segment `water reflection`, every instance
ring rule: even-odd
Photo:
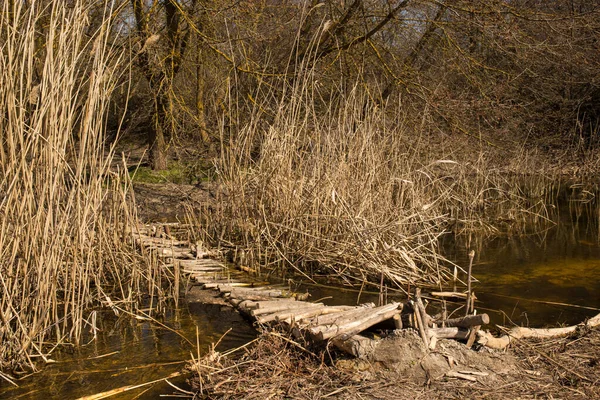
[[[189,360],[192,354],[196,355],[196,326],[198,330],[201,352],[205,352],[211,344],[215,343],[230,329],[217,348],[222,350],[239,346],[254,338],[256,334],[248,322],[230,308],[217,305],[191,303],[184,309],[170,310],[161,322],[169,329],[156,324],[124,317],[116,318],[113,313],[106,312],[98,319],[100,331],[97,339],[84,346],[64,350],[51,356],[60,362],[46,366],[42,372],[18,381],[19,389],[3,385],[0,394],[1,399],[45,399],[52,398],[71,399],[106,391],[129,385],[135,385],[163,378],[183,368],[185,360]],[[160,394],[173,393],[173,388],[164,382],[134,390],[110,398],[131,399],[138,395],[142,398],[158,398]],[[169,380],[180,387],[186,388],[185,376]]]
[[[539,326],[560,323],[572,324],[597,314],[600,308],[600,247],[598,203],[594,193],[576,184],[563,188],[557,197],[556,205],[551,208],[551,219],[555,222],[542,229],[531,229],[529,234],[516,236],[476,237],[462,238],[446,237],[442,243],[446,256],[462,265],[468,265],[468,252],[471,247],[476,251],[473,274],[480,281],[475,287],[480,309],[500,310],[505,314],[499,314],[494,317],[495,322],[507,323],[511,320],[520,325]]]

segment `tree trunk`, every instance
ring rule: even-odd
[[[155,99],[155,106],[152,126],[147,136],[150,153],[150,160],[151,168],[158,171],[167,169],[167,149],[164,131],[167,117],[165,107],[167,99],[165,99],[166,95],[162,94],[158,94]]]
[[[198,34],[197,40],[196,69],[196,108],[199,132],[203,142],[208,143],[210,139],[207,130],[205,112],[204,92],[205,86],[204,77],[201,65],[202,63],[202,56],[201,39]]]

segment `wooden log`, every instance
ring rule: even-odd
[[[366,303],[343,312],[336,315],[328,315],[320,316],[316,318],[313,324],[314,326],[321,325],[326,325],[334,323],[336,320],[349,319],[353,319],[357,315],[361,315],[365,309],[373,309],[376,305],[373,303]]]
[[[267,314],[274,314],[282,312],[291,312],[297,309],[303,309],[312,308],[316,306],[322,307],[324,303],[310,303],[294,301],[285,301],[283,302],[276,302],[277,304],[272,304],[267,307],[258,305],[260,306],[257,309],[253,310],[252,315],[257,316]],[[268,303],[266,302],[259,302],[259,304],[264,303]]]
[[[322,336],[325,338],[329,338],[335,336],[337,336],[343,339],[346,339],[354,335],[358,334],[371,327],[379,323],[390,319],[399,312],[397,309],[384,312],[380,314],[376,314],[362,321],[357,321],[353,323],[349,323],[346,325],[339,328],[336,333],[325,335]]]
[[[468,316],[470,312],[471,308],[471,295],[472,297],[471,289],[472,267],[473,262],[475,254],[474,250],[469,251],[469,263],[467,281],[467,296],[466,303],[465,316]]]
[[[508,334],[497,338],[485,331],[478,331],[478,342],[487,347],[503,350],[509,346],[512,340],[526,338],[539,338],[543,339],[563,336],[571,334],[581,327],[593,327],[600,326],[600,314],[599,314],[580,324],[566,327],[541,329],[539,328],[533,328],[517,327],[508,331]]]
[[[249,300],[244,300],[240,302],[239,302],[237,306],[240,311],[244,312],[249,315],[250,311],[256,308],[257,306],[256,302]],[[232,301],[231,299],[230,302]]]
[[[351,320],[344,319],[341,321],[336,319],[333,323],[326,325],[320,325],[309,328],[309,332],[314,340],[321,341],[337,336],[345,339],[361,332],[376,324],[391,318],[398,313],[402,305],[399,303],[393,303],[372,309],[363,310],[363,313],[355,317]]]
[[[475,341],[477,334],[477,333],[480,329],[482,327],[478,325],[476,326],[475,326],[470,329],[469,336],[467,340],[466,346],[467,348],[471,348],[473,345]]]
[[[312,326],[327,325],[333,324],[336,320],[341,321],[344,319],[349,320],[353,320],[358,316],[364,314],[365,310],[373,308],[371,307],[366,308],[357,306],[353,309],[348,310],[340,313],[334,314],[329,314],[321,316],[318,316],[312,320],[311,324]]]
[[[485,314],[471,315],[460,318],[451,319],[444,321],[435,321],[440,324],[444,324],[447,327],[455,327],[468,328],[472,326],[482,325],[489,324],[490,320],[488,315],[484,313]]]
[[[288,318],[296,312],[300,312],[315,311],[319,310],[325,307],[322,303],[318,304],[314,304],[304,303],[305,307],[290,310],[290,309],[285,310],[268,314],[264,314],[257,316],[257,321],[260,323],[264,323],[274,321],[280,318],[283,319]]]
[[[337,348],[355,357],[360,358],[369,358],[373,354],[379,343],[379,341],[375,340],[359,335],[355,335],[345,340],[335,338],[331,341]]]
[[[417,306],[415,302],[412,302],[415,318],[417,322],[419,333],[426,347],[429,347],[430,343],[429,344],[429,339],[427,336],[427,325],[425,324],[423,316],[421,315],[421,311],[419,307]]]
[[[429,338],[434,336],[438,339],[467,339],[469,335],[469,330],[467,329],[455,327],[450,327],[446,328],[429,328],[427,334]]]
[[[235,307],[239,306],[240,303],[242,303],[242,300],[238,299],[229,299],[230,304],[234,306]]]
[[[194,260],[183,259],[181,260],[179,259],[174,260],[179,263],[182,267],[188,268],[197,267],[201,267],[214,266],[222,268],[226,266],[221,262],[211,259],[192,259]]]
[[[467,295],[466,293],[456,292],[431,292],[430,295],[435,297],[448,298],[452,298],[465,299],[466,301]]]
[[[330,306],[315,310],[309,310],[305,312],[295,312],[289,317],[284,319],[282,318],[278,318],[279,322],[284,322],[291,325],[297,323],[301,323],[314,318],[320,315],[326,315],[340,313],[347,310],[355,308],[351,306]]]
[[[222,268],[210,267],[200,267],[191,269],[186,268],[181,271],[183,272],[192,275],[199,273],[208,272],[217,273],[222,272]]]
[[[219,285],[219,291],[223,293],[231,293],[233,297],[255,296],[270,297],[279,297],[290,298],[293,293],[285,290],[272,290],[260,288],[251,288],[233,287],[229,285],[225,284],[226,285]]]
[[[286,298],[278,301],[265,301],[257,302],[257,306],[255,310],[253,315],[259,315],[273,313],[288,310],[294,308],[301,308],[309,306],[312,304],[318,304],[314,303],[299,302],[292,298]]]
[[[478,338],[478,343],[479,343],[489,348],[500,350],[504,350],[509,346],[511,341],[509,336],[505,335],[497,338],[487,331],[479,330],[477,334]]]
[[[157,256],[160,258],[175,258],[190,259],[194,259],[195,255],[191,251],[190,249],[167,248],[158,248],[157,251]]]
[[[219,273],[215,273],[215,272],[210,273],[204,272],[206,273],[195,273],[190,276],[198,283],[201,284],[205,284],[213,281],[219,278]]]
[[[428,349],[432,351],[435,350],[437,343],[438,340],[436,336],[432,336],[430,337],[429,338],[429,344]]]
[[[217,289],[219,285],[227,284],[233,287],[249,287],[253,285],[251,283],[234,281],[226,280],[215,280],[217,281],[207,283],[204,285],[204,289]]]
[[[403,329],[401,314],[395,314],[393,318],[395,329],[399,330]]]
[[[462,379],[467,380],[472,382],[476,382],[477,380],[475,377],[462,373],[454,371],[449,371],[444,374],[448,377]]]
[[[230,298],[234,298],[244,300],[248,300],[254,302],[270,301],[277,298],[256,294],[257,295],[245,294],[241,295],[239,294],[231,293],[227,293],[226,296]],[[282,300],[287,298],[281,298]]]
[[[419,309],[419,313],[423,323],[425,329],[431,326],[432,326],[433,320],[427,313],[424,305],[421,298],[421,289],[417,287],[415,296],[416,304],[417,308]]]
[[[371,303],[368,307],[359,306],[354,309],[320,317],[315,318],[311,326],[310,330],[316,333],[333,329],[337,329],[336,327],[342,326],[381,312],[382,310],[385,311],[398,308],[394,307],[395,303],[384,306],[378,307],[371,307]]]

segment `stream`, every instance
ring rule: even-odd
[[[176,311],[170,310],[161,320],[170,330],[145,321],[138,321],[129,317],[117,318],[110,310],[98,318],[100,331],[97,340],[90,340],[89,344],[53,353],[52,358],[58,361],[48,365],[40,372],[18,381],[19,389],[2,382],[0,388],[0,399],[74,399],[130,385],[136,385],[163,378],[182,369],[192,356],[197,357],[196,340],[200,345],[201,356],[206,354],[212,344],[221,341],[216,349],[222,351],[240,346],[255,338],[256,332],[239,314],[229,307],[210,304],[188,303]],[[164,381],[110,397],[112,399],[124,399],[141,398],[156,399],[161,395],[175,393],[174,389]],[[168,380],[179,387],[189,390],[185,375]]]
[[[478,301],[476,305],[477,312],[487,312],[494,323],[537,327],[546,325],[575,324],[600,312],[600,256],[599,217],[595,197],[582,199],[573,195],[575,189],[564,193],[558,200],[554,212],[554,223],[541,230],[516,236],[479,237],[468,245],[465,240],[446,235],[441,244],[445,256],[465,269],[469,263],[468,251],[475,250],[473,274],[479,281],[473,285]],[[0,388],[0,399],[44,399],[53,398],[70,399],[163,378],[176,371],[180,371],[195,350],[196,339],[204,355],[213,343],[219,342],[217,349],[222,351],[240,346],[256,337],[256,331],[238,314],[228,307],[208,304],[186,303],[178,310],[169,310],[161,321],[168,329],[150,323],[129,318],[118,318],[109,311],[104,311],[99,319],[101,329],[97,339],[76,348],[68,348],[52,355],[57,362],[46,366],[42,371],[18,381],[19,389],[2,382]],[[377,293],[344,289],[308,286],[313,301],[323,299],[326,304],[354,304],[358,302],[377,301]],[[161,382],[111,397],[115,399],[157,398],[161,395],[174,393],[174,389],[165,382]],[[169,381],[184,389],[188,389],[185,377],[178,377]]]

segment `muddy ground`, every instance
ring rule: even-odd
[[[279,333],[265,332],[251,346],[240,351],[238,355],[225,357],[217,353],[212,353],[190,367],[195,373],[192,383],[200,398],[229,399],[319,399],[326,398],[349,399],[600,399],[600,330],[596,329],[578,333],[570,337],[541,342],[537,341],[521,341],[508,351],[499,351],[482,348],[470,350],[462,343],[452,340],[441,340],[435,351],[427,351],[415,331],[405,330],[384,339],[374,357],[368,360],[351,359],[330,348],[316,349],[302,343],[291,341]],[[472,378],[468,380],[451,377],[455,371]]]

